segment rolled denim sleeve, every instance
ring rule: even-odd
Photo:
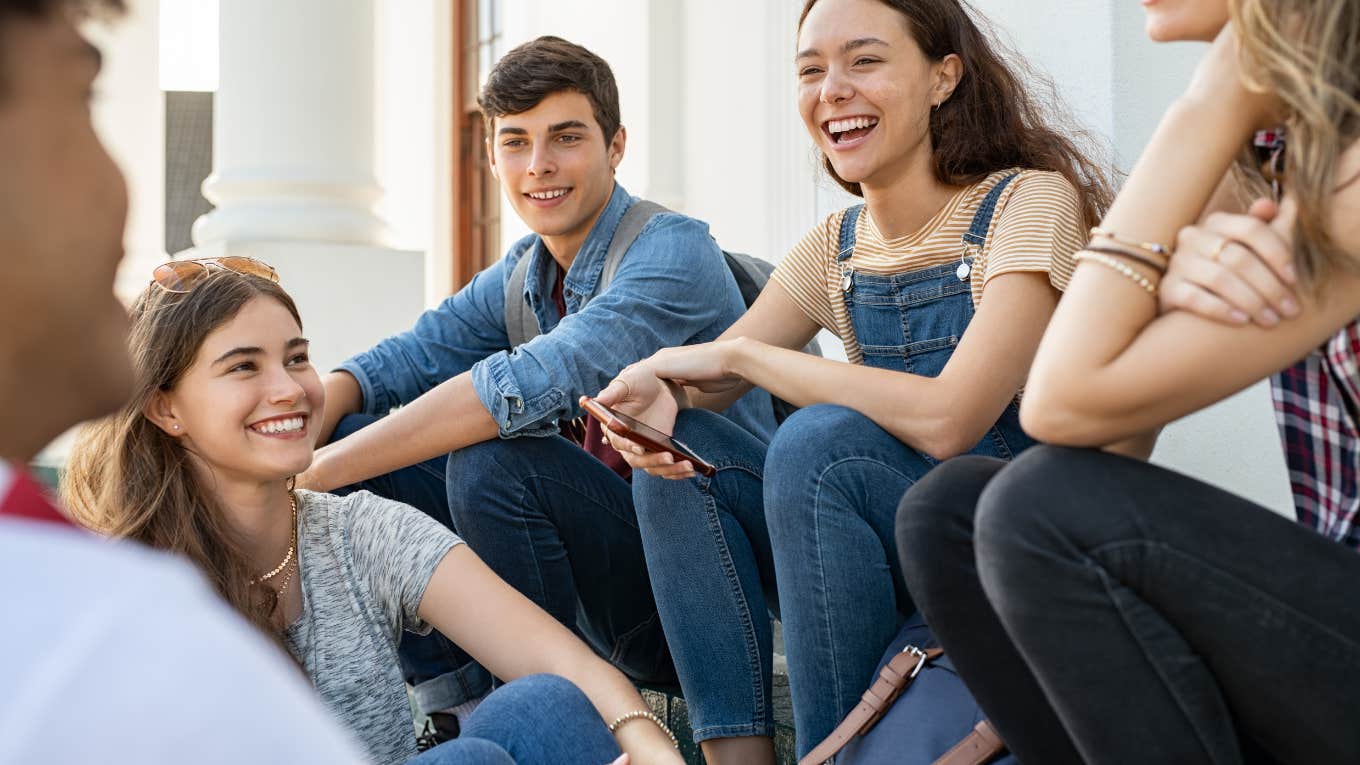
[[[714,339],[725,327],[721,316],[740,313],[741,298],[722,255],[704,223],[680,215],[666,214],[652,218],[629,250],[610,284],[579,311],[566,316],[552,331],[539,336],[511,352],[497,352],[472,366],[472,381],[482,403],[497,421],[501,437],[548,436],[558,432],[557,421],[579,415],[578,397],[598,392],[625,366],[663,348]]]
[[[363,413],[383,415],[395,407],[409,403],[436,386],[472,368],[476,362],[509,346],[504,317],[504,282],[507,257],[475,276],[471,282],[436,308],[426,311],[410,330],[384,339],[372,348],[345,361],[337,369],[350,373],[359,384],[363,397]]]

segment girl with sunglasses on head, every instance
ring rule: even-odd
[[[346,497],[291,490],[291,477],[307,469],[324,404],[324,389],[310,364],[297,310],[269,266],[244,258],[164,264],[132,310],[131,350],[139,382],[133,400],[118,414],[86,427],[74,450],[62,490],[77,520],[96,531],[181,553],[202,569],[224,599],[292,655],[330,709],[359,738],[375,763],[576,763],[604,765],[628,751],[634,763],[681,763],[668,731],[649,712],[630,682],[559,624],[496,577],[455,535],[420,512],[362,491]],[[433,626],[511,683],[493,693],[468,719],[462,736],[419,755],[406,690],[398,667],[397,646],[403,631],[427,633]]]
[[[1055,445],[1038,447],[1010,464],[970,456],[945,464],[905,495],[896,528],[908,586],[983,709],[1021,761],[1050,763],[1360,763],[1360,607],[1351,589],[1360,575],[1360,138],[1360,0],[1302,3],[1285,0],[1165,1],[1148,4],[1149,28],[1159,39],[1195,38],[1181,22],[1218,11],[1218,24],[1199,25],[1209,35],[1231,17],[1201,62],[1188,89],[1171,107],[1098,230],[1040,346],[1021,413],[1028,432]],[[1269,377],[1298,523],[1233,494],[1168,470],[1110,453],[1108,445],[1189,414]],[[1244,215],[1219,213],[1193,224],[1236,157],[1244,157],[1240,175],[1265,192]],[[1261,158],[1245,152],[1263,145],[1269,177],[1261,177]],[[1202,305],[1217,321],[1174,308]]]
[[[1019,427],[1016,400],[1041,334],[1073,267],[1072,255],[1110,197],[1104,175],[1064,130],[1065,116],[1040,99],[959,0],[809,0],[803,6],[794,58],[801,116],[832,177],[864,201],[818,223],[785,258],[751,310],[714,343],[664,350],[626,370],[599,396],[604,403],[677,436],[718,469],[715,477],[694,477],[693,466],[611,434],[615,446],[636,469],[634,490],[645,551],[661,616],[697,734],[709,762],[773,762],[771,610],[782,616],[799,755],[827,736],[867,689],[880,657],[915,607],[901,583],[891,521],[902,492],[946,457],[971,452],[1008,458],[1033,444]],[[755,385],[803,408],[783,423],[769,445],[714,415]],[[835,332],[845,345],[848,364],[797,352],[822,328]]]

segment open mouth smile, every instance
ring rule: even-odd
[[[562,187],[537,191],[526,192],[523,196],[528,199],[530,203],[537,207],[552,207],[562,203],[568,196],[573,191],[573,187]]]
[[[269,418],[250,424],[247,428],[257,434],[270,437],[278,437],[285,438],[302,436],[305,432],[309,415],[300,413],[293,413]]]
[[[878,118],[865,115],[827,120],[821,127],[835,148],[849,148],[863,142],[875,129],[879,122]]]

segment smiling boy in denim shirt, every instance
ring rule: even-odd
[[[571,628],[636,680],[673,681],[674,676],[647,574],[625,463],[601,439],[598,423],[579,420],[578,396],[600,390],[625,366],[664,347],[711,341],[746,310],[736,283],[705,223],[674,213],[657,214],[644,225],[609,282],[597,291],[607,251],[624,214],[636,201],[613,179],[626,143],[613,76],[606,62],[583,48],[551,36],[512,49],[492,70],[478,101],[487,122],[487,149],[492,169],[517,215],[534,231],[456,294],[422,316],[412,329],[348,360],[325,379],[327,398],[322,447],[299,485],[324,490],[362,488],[415,505],[455,529],[502,578]],[[402,641],[402,659],[423,711],[466,707],[490,686],[485,672],[440,635]],[[542,334],[513,349],[506,323],[506,287],[519,260],[529,259],[523,294]],[[775,428],[769,396],[757,389],[728,409],[727,416],[764,439]]]

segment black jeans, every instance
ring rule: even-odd
[[[1360,599],[1350,587],[1360,581],[1360,554],[1235,495],[1146,463],[1093,450],[1036,447],[1009,464],[988,458],[960,457],[937,468],[905,494],[895,528],[907,586],[983,709],[1016,755],[1026,763],[1360,763]]]

